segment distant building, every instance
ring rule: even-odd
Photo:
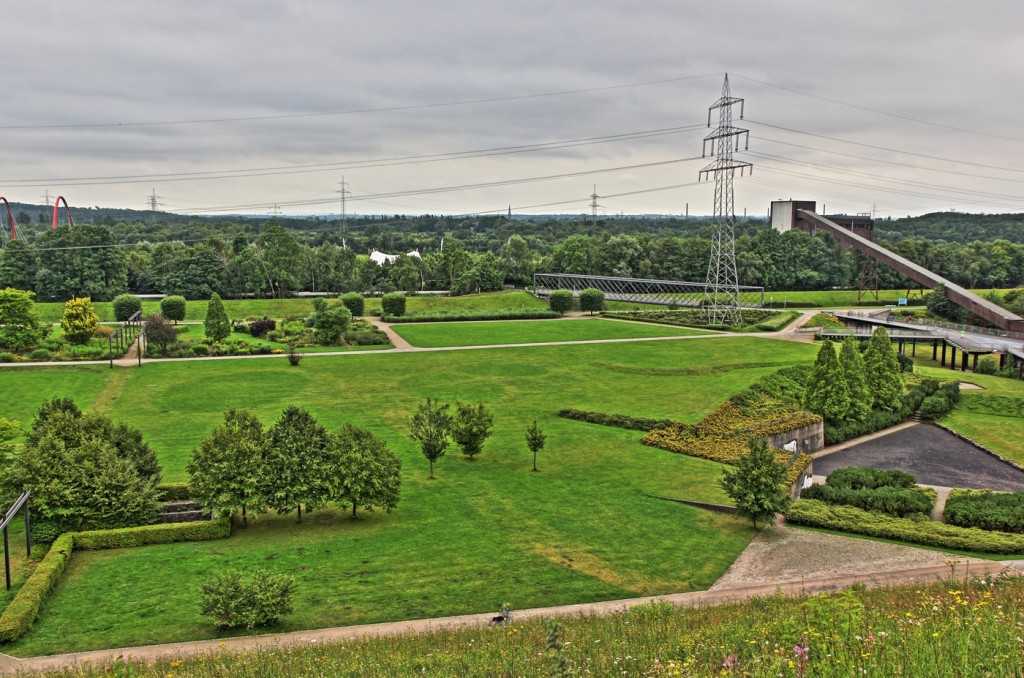
[[[390,264],[395,262],[401,254],[386,254],[374,249],[369,256],[370,260],[377,264],[378,266],[382,266],[386,263]],[[407,253],[406,256],[421,259],[423,259],[417,249]]]
[[[813,222],[802,218],[799,214],[799,210],[806,210],[810,212],[816,212],[816,201],[783,201],[771,202],[771,212],[770,221],[772,228],[781,233],[795,228],[813,234],[818,230]],[[873,240],[873,234],[874,222],[870,215],[823,215],[830,221],[868,240]]]

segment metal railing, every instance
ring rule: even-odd
[[[118,357],[124,356],[130,348],[144,333],[144,325],[140,311],[135,312],[132,316],[113,332],[108,339],[108,358],[112,369],[115,354],[114,347],[117,346]],[[141,351],[142,347],[140,341],[139,350],[141,365]]]
[[[11,589],[11,580],[9,546],[8,529],[9,524],[16,516],[20,509],[24,506],[24,513],[27,557],[31,557],[31,528],[28,501],[31,495],[31,490],[25,490],[6,511],[0,524],[3,532],[3,538],[6,584],[7,591]]]
[[[534,278],[534,293],[538,296],[546,296],[555,290],[567,290],[576,293],[588,288],[596,288],[604,293],[607,300],[698,308],[707,299],[710,287],[704,283],[642,279],[589,275],[550,273],[535,273]],[[760,308],[764,303],[764,287],[738,286],[740,306]]]

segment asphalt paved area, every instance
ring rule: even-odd
[[[979,449],[967,442],[935,426],[921,425],[900,430],[888,435],[815,459],[814,464],[814,475],[825,475],[838,468],[849,466],[860,466],[884,469],[899,469],[914,474],[919,484],[976,489],[988,489],[1000,491],[1024,491],[1024,472]]]

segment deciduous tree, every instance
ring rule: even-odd
[[[299,522],[301,522],[303,504],[308,512],[323,505],[329,498],[334,470],[330,465],[326,451],[328,435],[323,426],[305,409],[291,405],[286,408],[276,423],[269,429],[268,442],[264,449],[260,474],[261,503],[283,514],[297,508]]]
[[[533,466],[532,471],[538,471],[537,464],[537,453],[544,448],[547,436],[543,432],[537,425],[536,419],[534,420],[532,426],[527,429],[525,437],[528,447],[533,455]]]
[[[368,430],[347,424],[331,436],[328,445],[328,454],[335,469],[337,482],[332,491],[332,500],[351,504],[353,518],[357,518],[357,507],[362,506],[368,510],[382,508],[389,512],[397,506],[400,497],[401,479],[400,475],[401,461],[389,451],[386,443]]]
[[[0,289],[0,348],[15,351],[24,350],[39,343],[44,336],[44,329],[33,311],[33,301],[34,293],[30,291],[24,291],[11,288]]]
[[[492,414],[481,401],[476,404],[457,402],[452,428],[452,437],[461,449],[463,454],[471,459],[481,452],[485,440],[490,436],[494,419]]]
[[[725,470],[719,483],[729,497],[735,502],[738,515],[750,519],[756,530],[759,523],[768,524],[773,520],[776,513],[784,511],[789,504],[790,497],[784,486],[787,475],[786,466],[776,458],[776,454],[762,438],[751,442],[749,452],[741,457],[733,470]]]
[[[428,459],[430,466],[430,479],[434,479],[433,468],[434,462],[444,455],[449,444],[453,418],[448,412],[449,405],[438,403],[428,398],[426,402],[419,405],[417,411],[409,421],[410,432],[409,437],[419,443],[423,454]]]
[[[247,524],[247,512],[259,513],[264,509],[259,482],[262,460],[267,439],[262,423],[250,410],[233,408],[224,414],[224,423],[214,428],[209,436],[203,438],[198,449],[194,449],[187,467],[193,497],[202,502],[206,510],[231,512],[241,508],[243,524]]]

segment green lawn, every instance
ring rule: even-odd
[[[403,498],[394,514],[361,514],[357,522],[336,511],[315,512],[298,525],[292,516],[259,519],[255,527],[239,528],[230,540],[78,553],[32,632],[3,651],[23,655],[218,636],[214,626],[198,615],[198,588],[210,573],[228,567],[294,573],[299,583],[296,611],[275,631],[494,610],[505,600],[520,608],[706,588],[717,579],[753,536],[752,530],[736,519],[648,497],[658,494],[721,502],[720,465],[641,446],[640,433],[561,419],[554,413],[565,406],[697,422],[730,395],[782,365],[812,360],[814,346],[752,338],[722,338],[714,340],[536,347],[327,357],[310,355],[295,369],[282,360],[210,361],[149,364],[140,369],[76,368],[3,372],[5,382],[33,381],[17,389],[35,403],[52,394],[70,392],[86,407],[102,393],[111,415],[139,427],[159,454],[168,480],[182,480],[189,452],[230,406],[252,407],[269,424],[289,402],[305,406],[331,429],[347,421],[376,431],[403,460]],[[477,461],[465,461],[453,450],[435,466],[439,480],[427,481],[427,462],[405,436],[405,421],[418,402],[427,397],[487,402],[496,414],[495,433]],[[540,473],[532,473],[523,433],[534,417],[549,436],[539,459]],[[78,379],[55,389],[51,377],[77,369]]]
[[[1015,379],[959,372],[941,368],[917,366],[917,371],[928,375],[949,378],[953,377],[982,386],[984,390],[961,390],[961,403],[953,411],[942,418],[940,422],[1003,456],[1024,465],[1024,381]]]
[[[791,291],[767,291],[763,294],[765,303],[779,303],[784,301],[794,308],[799,308],[805,305],[811,305],[824,308],[849,308],[857,305],[858,290]],[[896,305],[899,299],[907,296],[907,289],[880,290],[878,304],[883,305],[889,304]],[[862,300],[874,302],[874,296],[864,294]],[[974,291],[980,294],[993,291],[989,289],[978,289]],[[918,292],[912,289],[912,294],[916,297]],[[918,306],[910,308],[923,308],[923,306]]]
[[[674,336],[689,336],[708,333],[701,330],[608,320],[596,318],[582,319],[509,321],[505,322],[461,322],[398,324],[393,326],[394,331],[413,345],[422,347],[467,346],[609,339]]]

